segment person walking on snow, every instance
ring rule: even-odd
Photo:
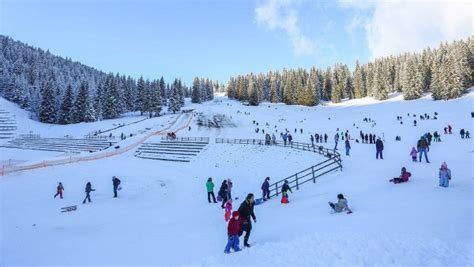
[[[272,144],[276,144],[276,137],[274,133],[272,133]]]
[[[448,133],[451,134],[452,134],[452,126],[450,125],[448,125]]]
[[[217,203],[216,198],[215,200],[214,189],[214,184],[211,177],[209,177],[206,183],[207,192],[208,196],[208,202],[211,203],[211,198],[212,196],[213,203]]]
[[[413,162],[417,162],[417,154],[418,152],[415,147],[412,147],[412,149],[410,153],[410,155],[412,158],[412,160]]]
[[[464,139],[465,135],[465,131],[466,130],[462,129],[460,131],[461,138]]]
[[[292,145],[292,141],[293,139],[291,134],[288,134],[288,141],[290,145]]]
[[[325,132],[324,137],[324,142],[327,143],[328,136]]]
[[[337,203],[328,202],[329,206],[336,212],[338,213],[343,211],[347,211],[347,215],[348,214],[352,213],[351,209],[348,207],[348,203],[346,199],[344,198],[343,194],[339,194],[337,195],[338,201]]]
[[[62,198],[63,200],[63,194],[64,188],[61,182],[60,181],[57,187],[57,192],[54,196],[55,199],[59,194],[61,200]]]
[[[451,180],[451,172],[446,163],[444,161],[440,168],[439,173],[439,186],[444,187],[448,187],[449,185],[449,180]]]
[[[411,177],[411,173],[406,171],[406,169],[404,166],[401,170],[401,175],[399,177],[389,180],[389,182],[393,182],[395,184],[399,183],[408,182],[409,178]]]
[[[334,137],[335,143],[334,151],[335,150],[337,150],[337,147],[339,139],[339,135],[337,132]]]
[[[470,139],[470,135],[469,131],[466,131],[465,136],[466,139]]]
[[[231,248],[236,252],[240,251],[239,244],[239,235],[241,228],[240,215],[238,211],[234,211],[232,214],[232,218],[230,220],[228,224],[227,231],[228,237],[228,241],[224,251],[226,253],[230,253]]]
[[[232,190],[233,184],[230,178],[227,181],[227,187],[228,185],[227,191],[228,199],[231,199],[232,197]]]
[[[245,200],[240,206],[238,210],[240,217],[241,227],[239,232],[239,236],[241,236],[245,231],[246,233],[244,237],[244,246],[246,247],[250,247],[250,244],[248,242],[250,235],[252,227],[252,223],[251,218],[255,223],[257,222],[256,217],[254,213],[254,209],[255,201],[253,193],[249,193],[246,198]]]
[[[270,199],[270,191],[269,189],[270,185],[269,183],[270,177],[266,177],[266,178],[261,187],[262,191],[263,199],[265,201],[269,199]]]
[[[226,207],[224,206],[227,201],[228,197],[228,193],[227,191],[228,189],[227,180],[224,180],[222,183],[220,188],[218,194],[222,199],[222,203],[221,207],[224,209]]]
[[[86,202],[87,199],[89,203],[91,202],[90,193],[91,192],[96,190],[94,188],[93,190],[91,184],[89,181],[86,185],[85,191],[86,195],[85,199],[83,200],[82,204],[85,204]]]
[[[350,143],[348,138],[346,138],[345,143],[346,156],[349,156],[349,153],[351,148]]]
[[[232,202],[233,202],[231,198],[229,199],[228,199],[225,205],[225,221],[227,222],[229,221],[233,206],[232,207]]]
[[[422,158],[423,153],[425,156],[426,163],[430,163],[428,159],[427,152],[428,148],[428,144],[426,138],[423,136],[421,136],[420,139],[417,144],[417,148],[419,153],[419,162],[421,162]]]
[[[313,148],[314,146],[314,138],[312,134],[310,135],[310,139],[312,146]]]
[[[119,186],[121,182],[116,176],[113,176],[112,180],[113,184],[114,199],[115,198],[117,198],[117,193]]]
[[[284,142],[284,146],[288,145],[287,144],[287,140],[288,136],[287,133],[283,134],[282,137]]]
[[[378,136],[376,143],[375,141],[376,147],[376,159],[379,159],[379,155],[381,160],[382,158],[383,160],[383,152],[384,146],[382,140]]]
[[[440,142],[440,138],[439,140],[440,136],[439,134],[436,130],[433,134],[434,142]]]

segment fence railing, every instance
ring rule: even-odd
[[[265,140],[261,139],[236,139],[220,138],[216,138],[215,141],[216,143],[239,144],[265,145],[270,146],[275,146],[291,148],[301,150],[313,152],[323,155],[327,157],[331,157],[335,156],[340,158],[340,154],[336,151],[332,149],[328,149],[322,146],[313,145],[308,143],[290,142],[285,143],[281,141],[274,141],[276,142],[271,141],[269,142]]]
[[[320,154],[326,157],[327,159],[306,169],[280,180],[270,185],[270,197],[281,195],[281,188],[286,180],[291,189],[296,188],[298,191],[301,185],[311,181],[315,184],[317,179],[323,175],[338,169],[342,170],[342,161],[341,156],[337,151],[314,145],[305,143],[291,142],[271,141],[259,139],[234,139],[216,138],[215,143],[238,144],[249,144],[253,145],[276,146],[290,148],[312,152]]]
[[[181,141],[194,142],[198,142],[209,143],[209,137],[179,137],[172,139],[166,136],[167,137],[162,137],[161,140],[176,141]]]

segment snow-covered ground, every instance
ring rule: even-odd
[[[456,100],[433,102],[429,96],[413,101],[403,101],[401,96],[393,96],[389,101],[379,102],[368,98],[314,107],[291,106],[265,103],[253,108],[218,96],[215,101],[191,106],[209,117],[223,113],[234,124],[223,128],[198,127],[195,123],[179,132],[177,136],[210,137],[212,142],[190,164],[148,160],[133,157],[134,151],[104,159],[20,172],[0,177],[1,233],[0,265],[168,265],[221,266],[249,265],[270,266],[415,266],[473,266],[473,139],[461,139],[458,133],[461,128],[474,132],[470,113],[473,108],[474,92]],[[360,130],[385,138],[384,160],[375,160],[375,145],[352,143],[351,157],[343,155],[343,170],[323,176],[315,184],[309,183],[290,195],[290,204],[282,206],[277,198],[255,208],[257,219],[250,238],[252,248],[228,255],[222,253],[227,240],[223,210],[216,204],[208,204],[205,183],[208,177],[213,177],[217,191],[223,179],[231,178],[234,184],[232,196],[240,198],[233,203],[236,210],[249,191],[260,197],[260,185],[268,175],[274,182],[324,160],[320,155],[286,148],[245,145],[214,144],[213,138],[264,138],[263,132],[255,133],[257,127],[268,132],[283,131],[288,128],[297,142],[309,142],[309,133],[328,133],[329,139],[327,147],[332,148],[336,128],[350,131],[352,138],[358,138]],[[82,136],[92,131],[109,128],[118,123],[127,123],[143,118],[135,116],[110,121],[64,126],[42,124],[29,120],[27,114],[1,98],[0,106],[16,114],[20,133],[32,132],[44,136]],[[436,130],[441,134],[442,143],[433,143],[429,153],[430,163],[412,163],[409,152],[421,135]],[[145,135],[146,128],[154,131],[169,126],[177,115],[167,115],[124,127],[115,133],[137,133],[137,139]],[[1,160],[36,161],[46,158],[62,157],[61,153],[1,149]],[[354,214],[331,214],[327,201],[334,201],[339,192],[347,197]],[[453,176],[449,188],[438,187],[438,169],[443,161],[447,162]],[[398,175],[403,165],[413,174],[409,183],[395,185],[387,181]],[[82,205],[84,186],[89,180],[97,191],[92,193],[92,204]],[[418,127],[413,127],[413,117],[407,118],[407,113],[432,115],[438,111],[438,120],[418,120]],[[122,179],[122,188],[117,199],[112,198],[112,174]],[[64,200],[53,199],[56,185],[60,180],[65,188]],[[78,211],[61,214],[60,207],[78,205]],[[443,128],[449,124],[453,126],[453,135],[443,135]],[[365,116],[376,121],[376,125],[362,121]],[[403,115],[403,126],[395,117]],[[176,128],[184,124],[184,119],[177,122]],[[150,142],[159,140],[158,136],[149,138]],[[397,135],[401,136],[402,142],[394,141]]]

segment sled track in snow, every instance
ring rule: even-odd
[[[0,176],[2,176],[13,173],[21,171],[37,169],[74,163],[86,161],[97,160],[107,158],[113,156],[119,155],[127,152],[135,148],[143,143],[151,137],[155,135],[161,135],[163,134],[177,123],[183,115],[184,116],[189,117],[186,123],[172,132],[176,133],[188,127],[192,121],[193,117],[192,113],[183,113],[178,115],[176,119],[168,126],[160,130],[155,131],[148,134],[136,142],[128,145],[125,147],[117,149],[113,151],[106,151],[101,153],[99,152],[92,155],[84,156],[72,156],[58,160],[44,161],[34,164],[18,166],[14,166],[2,165],[0,171]]]
[[[318,146],[306,143],[302,143],[294,142],[286,144],[278,141],[274,142],[266,143],[265,140],[259,139],[232,139],[216,138],[216,144],[237,144],[250,145],[269,146],[267,147],[275,146],[306,151],[320,154],[327,158],[327,159],[321,162],[303,170],[278,181],[270,185],[270,197],[278,196],[285,180],[288,181],[290,188],[298,190],[301,185],[311,181],[315,183],[318,178],[326,174],[339,169],[342,171],[342,161],[341,156],[337,151],[328,149],[322,146]]]

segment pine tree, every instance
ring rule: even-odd
[[[454,42],[454,49],[451,49],[448,54],[447,69],[448,67],[448,83],[447,98],[444,99],[450,99],[459,97],[463,95],[470,84],[471,72],[470,66],[468,60],[468,56],[465,47],[465,43],[461,42]]]
[[[201,99],[200,88],[201,87],[200,82],[198,77],[195,77],[193,81],[192,92],[191,102],[194,103],[201,103]]]
[[[253,77],[250,77],[249,80],[248,92],[249,98],[249,104],[253,106],[255,106],[259,105],[260,100],[258,95],[257,88],[255,81],[254,82]]]
[[[135,111],[140,111],[140,112],[142,115],[145,109],[145,105],[144,100],[146,96],[145,79],[144,81],[143,77],[140,77],[137,82],[137,95],[135,99]]]
[[[86,114],[92,105],[89,106],[89,94],[88,83],[84,81],[81,84],[73,106],[72,111],[71,122],[76,123],[82,122],[86,120]]]
[[[122,105],[123,101],[122,101],[119,89],[118,79],[112,74],[110,74],[107,79],[109,81],[106,83],[109,87],[106,90],[106,100],[104,104],[102,114],[103,118],[107,119],[111,119],[116,118],[122,113]]]
[[[359,64],[359,62],[357,59],[356,64],[356,65],[354,73],[354,97],[357,98],[362,98],[363,94],[363,83],[362,70]]]
[[[416,99],[421,97],[423,93],[423,83],[421,66],[419,66],[419,63],[415,57],[414,57],[407,60],[403,69],[402,83],[403,93],[404,99],[409,100]]]
[[[50,81],[46,82],[42,90],[41,95],[42,95],[41,102],[39,109],[39,120],[40,122],[49,123],[55,123],[56,121],[55,95],[55,91],[53,87],[53,83],[52,80],[48,80]]]
[[[176,112],[180,110],[181,106],[179,98],[179,90],[175,81],[171,87],[169,97],[169,103],[168,110],[174,114]]]
[[[438,100],[443,99],[444,92],[446,85],[447,87],[446,80],[446,75],[447,69],[446,71],[447,59],[447,52],[444,46],[445,45],[441,45],[439,49],[436,51],[432,65],[431,70],[432,68],[432,76],[431,83],[432,97],[434,100]]]
[[[68,85],[64,95],[63,96],[61,105],[59,110],[59,114],[57,123],[62,124],[68,124],[72,121],[70,120],[73,103],[73,95],[72,86]]]
[[[334,68],[332,76],[333,86],[331,93],[331,100],[333,103],[337,103],[341,102],[344,90],[345,80],[342,76],[341,69],[340,65],[336,65]]]
[[[376,61],[375,64],[375,71],[373,79],[373,83],[372,88],[375,99],[380,100],[384,100],[388,98],[388,92],[389,90],[387,84],[386,77],[384,76],[384,72],[383,65],[381,61]]]

